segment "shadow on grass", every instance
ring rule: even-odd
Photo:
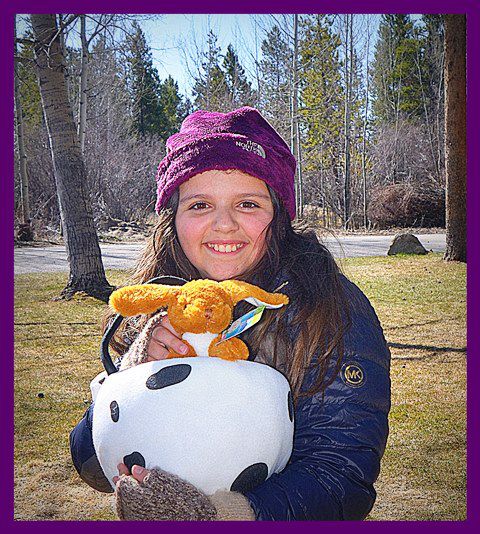
[[[404,344],[391,342],[387,344],[389,348],[394,348],[404,350],[422,350],[430,352],[431,354],[416,356],[405,357],[401,356],[396,357],[392,356],[392,359],[413,360],[424,360],[435,356],[439,353],[446,353],[450,352],[459,353],[466,353],[467,349],[465,346],[460,348],[456,347],[441,347],[428,345],[414,344]]]
[[[428,325],[437,324],[445,321],[444,317],[439,319],[426,321],[425,322],[413,323],[402,325],[390,326],[389,329],[392,330],[399,330],[408,329],[414,327],[424,326]]]

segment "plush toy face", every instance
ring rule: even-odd
[[[150,468],[157,467],[187,480],[209,495],[220,489],[248,491],[285,467],[291,454],[293,441],[293,404],[288,382],[281,373],[263,364],[245,361],[227,362],[218,358],[194,357],[150,362],[110,375],[103,383],[96,398],[93,416],[93,442],[100,465],[113,488],[112,477],[118,474],[116,467],[120,461],[130,466],[137,464]]]
[[[204,332],[219,333],[229,326],[232,316],[233,303],[231,298],[218,284],[206,282],[203,286],[194,285],[185,289],[172,299],[168,308],[169,320],[177,332],[184,332],[200,333]]]

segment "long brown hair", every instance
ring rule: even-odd
[[[349,322],[349,312],[339,269],[332,255],[320,242],[314,231],[305,227],[293,226],[286,210],[274,191],[269,188],[274,210],[273,219],[265,230],[265,251],[261,259],[240,279],[256,284],[268,291],[274,291],[279,280],[288,280],[288,293],[292,297],[288,309],[266,311],[261,323],[245,333],[242,338],[248,345],[252,354],[266,354],[266,362],[280,369],[288,378],[295,398],[312,395],[325,389],[334,379],[339,370],[343,351],[343,337]],[[159,216],[158,222],[138,262],[130,283],[134,284],[143,283],[157,276],[172,275],[189,280],[201,278],[200,274],[185,255],[176,236],[175,219],[179,196],[177,190]],[[128,342],[124,337],[134,337],[147,321],[148,317],[124,320],[112,343],[112,348],[122,355],[128,348]],[[314,370],[314,379],[307,386],[301,387],[307,370]],[[246,309],[240,305],[235,308],[236,317]],[[105,317],[104,325],[108,323],[111,313]],[[327,372],[333,363],[333,373]]]

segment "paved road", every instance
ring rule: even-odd
[[[51,246],[49,247],[23,247],[15,249],[14,258],[14,274],[20,274],[36,272],[68,272],[68,264],[65,250],[63,246]],[[381,256],[386,254],[394,236],[353,235],[355,236],[340,236],[336,238],[328,237],[324,241],[336,258],[368,256]],[[101,245],[102,255],[105,268],[114,269],[121,269],[132,267],[142,248],[143,243],[133,243],[129,244],[107,244]],[[417,236],[425,248],[430,251],[441,252],[445,251],[445,234],[425,234]]]

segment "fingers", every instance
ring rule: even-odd
[[[135,464],[132,468],[132,476],[140,483],[142,483],[147,475],[150,471],[149,470]]]
[[[130,473],[129,469],[126,464],[122,463],[119,463],[117,466],[118,472],[119,470],[119,475],[123,475],[123,474],[127,475],[131,474]]]
[[[162,320],[161,324],[154,329],[148,345],[148,360],[158,360],[165,359],[171,350],[180,354],[186,354],[188,351],[188,346],[180,340],[179,336],[172,327],[166,315]]]
[[[173,326],[172,326],[168,317],[168,315],[164,314],[166,315],[163,315],[160,323],[162,327],[166,328],[168,330],[172,333],[178,338],[180,338],[181,337],[179,333],[175,330]]]
[[[140,483],[142,483],[147,475],[150,471],[138,465],[132,466],[132,471],[131,476]],[[114,476],[112,480],[116,485],[120,479],[122,475],[126,476],[130,475],[130,471],[126,465],[120,462],[117,466],[119,472],[119,476]]]
[[[119,476],[114,476],[112,480],[113,480],[114,484],[118,484],[117,483],[122,475],[130,475],[130,472],[127,466],[123,463],[119,463],[117,466],[118,472],[119,472]]]
[[[148,343],[147,351],[148,353],[147,362],[149,361],[162,360],[166,358],[168,354],[168,350],[163,343],[158,341],[152,337]]]

